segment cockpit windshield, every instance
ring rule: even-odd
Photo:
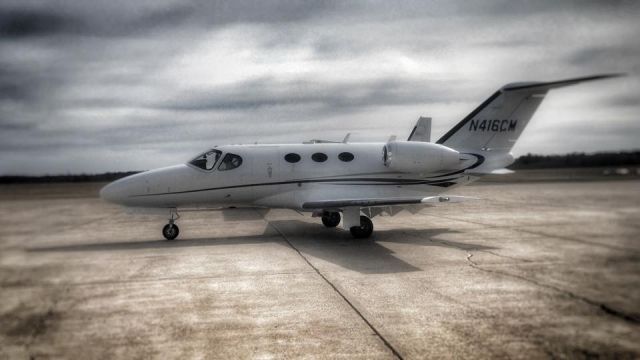
[[[204,170],[212,170],[215,166],[222,153],[221,151],[212,149],[200,155],[188,163]]]

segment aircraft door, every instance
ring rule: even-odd
[[[280,150],[278,146],[261,146],[252,151],[252,176],[254,184],[264,184],[264,186],[254,186],[254,195],[259,198],[270,195],[277,191],[277,185],[266,185],[272,183],[280,182]]]

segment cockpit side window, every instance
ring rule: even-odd
[[[221,151],[212,149],[200,155],[188,163],[190,164],[204,170],[212,170],[215,166],[222,153]]]
[[[218,167],[219,172],[220,171],[224,171],[234,169],[238,167],[242,164],[243,160],[240,156],[235,154],[229,153],[227,153],[223,159]]]

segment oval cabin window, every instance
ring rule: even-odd
[[[284,158],[287,162],[292,163],[296,163],[300,161],[301,159],[300,155],[299,155],[295,153],[287,153]]]
[[[311,157],[313,161],[318,162],[325,162],[327,159],[328,158],[326,154],[322,153],[314,153]]]
[[[344,162],[349,162],[353,160],[354,159],[354,155],[352,153],[348,152],[343,152],[338,155],[339,160],[343,161]]]

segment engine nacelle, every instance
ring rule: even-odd
[[[433,143],[409,141],[393,141],[384,145],[383,154],[384,165],[393,170],[406,173],[428,173],[456,169],[461,163],[459,152],[445,146]]]

